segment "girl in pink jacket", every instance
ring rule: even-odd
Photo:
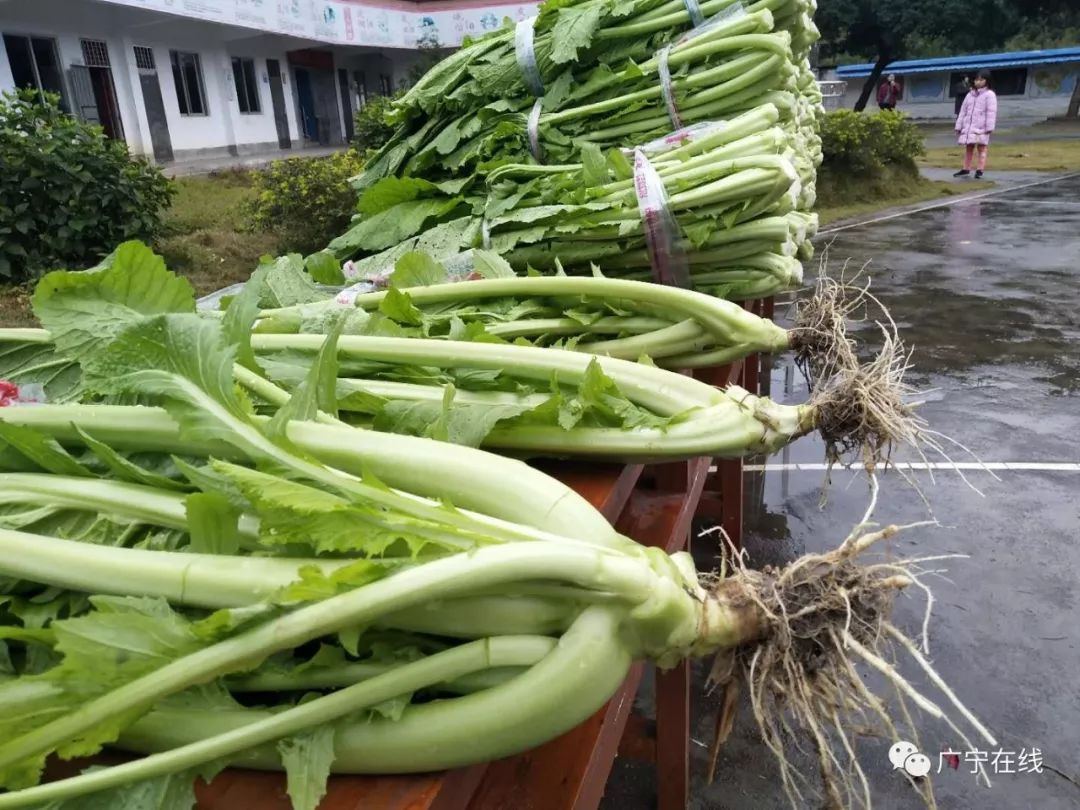
[[[991,75],[989,71],[983,70],[978,72],[972,88],[965,98],[955,124],[955,130],[958,134],[958,143],[966,147],[963,169],[954,174],[955,178],[970,175],[974,153],[979,152],[975,179],[982,178],[986,166],[988,146],[991,134],[996,127],[997,101],[996,95],[990,87]]]

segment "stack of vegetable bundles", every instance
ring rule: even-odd
[[[543,5],[537,18],[473,42],[437,65],[397,103],[392,114],[400,128],[354,181],[361,194],[355,224],[329,247],[363,277],[383,273],[408,251],[422,250],[441,260],[477,246],[500,252],[516,270],[587,272],[596,263],[609,275],[688,285],[737,301],[768,295],[802,281],[799,258],[808,258],[817,218],[810,214],[821,143],[815,131],[821,101],[805,55],[818,34],[810,18],[814,5],[798,0],[763,0],[746,6],[726,0],[702,3],[586,1]]]

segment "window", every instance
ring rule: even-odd
[[[48,38],[3,34],[3,39],[15,85],[17,87],[55,93],[61,95],[61,108],[68,111],[65,90],[55,39]]]
[[[1013,68],[1009,69],[993,70],[991,74],[991,86],[998,95],[1024,95],[1026,91],[1028,68]]]
[[[180,113],[184,115],[208,115],[207,111],[201,67],[198,54],[188,52],[170,51],[170,57]]]
[[[81,48],[86,66],[91,67],[102,67],[106,68],[110,67],[110,62],[108,54],[107,45],[104,41],[83,39],[81,42]]]
[[[384,74],[380,74],[379,81],[380,79],[380,93],[384,96],[389,96],[393,95],[393,88],[391,76]]]
[[[261,112],[259,91],[255,74],[255,64],[253,59],[248,59],[232,57],[232,69],[239,109],[241,113],[255,114]]]
[[[133,46],[137,69],[152,71],[156,70],[154,54],[151,48],[143,46]]]

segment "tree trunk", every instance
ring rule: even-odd
[[[1076,118],[1080,117],[1080,76],[1078,76],[1073,89],[1066,116],[1070,118]]]
[[[855,112],[862,112],[865,108],[872,93],[875,93],[885,67],[893,60],[890,54],[883,52],[878,58],[870,75],[867,79],[860,95],[854,107]]]

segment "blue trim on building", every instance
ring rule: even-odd
[[[982,54],[914,60],[905,60],[893,62],[888,65],[886,72],[901,75],[905,74],[986,69],[1020,66],[1080,62],[1080,47]],[[873,72],[873,63],[841,66],[836,69],[837,77],[841,79],[867,77]]]

